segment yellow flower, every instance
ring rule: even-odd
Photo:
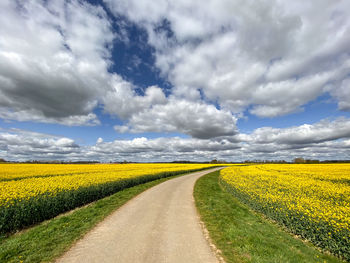
[[[127,179],[137,178],[143,176],[151,176],[157,174],[201,169],[206,167],[219,166],[208,164],[175,164],[170,164],[70,164],[0,164],[0,207],[8,207],[14,204],[14,200],[29,200],[37,195],[46,194],[50,196],[54,196],[59,192],[76,190],[82,187],[87,187],[109,183]]]
[[[307,164],[303,165],[287,164],[266,164],[262,165],[234,166],[221,170],[221,178],[233,188],[250,198],[250,200],[257,200],[261,206],[274,209],[275,211],[285,213],[286,217],[291,214],[297,215],[301,215],[301,219],[316,222],[326,223],[332,227],[336,233],[342,230],[350,231],[350,185],[345,182],[350,182],[350,164]]]

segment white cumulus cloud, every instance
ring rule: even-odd
[[[350,18],[350,2],[345,0],[339,1],[326,0],[322,1],[268,1],[212,0],[205,3],[198,1],[133,0],[123,1],[104,0],[115,14],[123,14],[148,32],[149,42],[155,49],[156,65],[174,86],[173,94],[178,97],[193,100],[200,100],[203,96],[210,101],[217,102],[220,106],[233,112],[240,113],[247,109],[251,109],[251,113],[261,117],[275,117],[303,110],[302,106],[328,91],[338,102],[340,110],[348,111],[347,77],[350,71]]]

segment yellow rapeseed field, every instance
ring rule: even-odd
[[[235,166],[221,170],[221,180],[228,190],[245,203],[254,209],[285,225],[293,232],[312,241],[317,245],[349,259],[350,235],[350,164],[265,164],[259,165]]]
[[[74,164],[70,165],[54,164],[0,164],[0,206],[8,205],[15,200],[26,199],[45,193],[53,195],[63,190],[72,190],[93,185],[98,185],[125,179],[136,178],[140,176],[154,175],[157,174],[201,169],[210,165],[196,164]]]
[[[207,164],[178,164],[174,163],[150,164],[82,164],[32,164],[10,163],[0,164],[0,181],[26,178],[31,177],[42,177],[62,175],[92,174],[95,173],[118,173],[138,174],[143,173],[151,174],[156,172],[199,169],[205,167],[214,166]]]
[[[54,216],[60,213],[111,194],[124,188],[156,179],[185,172],[203,169],[215,165],[203,164],[0,164],[0,233],[4,233],[18,229],[24,226],[32,224]]]

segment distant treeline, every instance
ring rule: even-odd
[[[268,163],[285,164],[289,164],[293,163],[300,164],[309,164],[328,163],[350,163],[350,160],[325,160],[309,159],[300,158],[296,158],[292,161],[278,160],[247,160],[243,162],[246,163]]]

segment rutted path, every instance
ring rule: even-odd
[[[199,221],[193,198],[193,188],[197,178],[221,168],[212,169],[193,173],[166,181],[142,193],[112,214],[99,224],[57,261],[58,263],[75,262],[82,262],[86,263],[93,262],[149,263],[160,263],[164,262],[175,263],[205,263],[218,262],[207,241],[204,237]]]

